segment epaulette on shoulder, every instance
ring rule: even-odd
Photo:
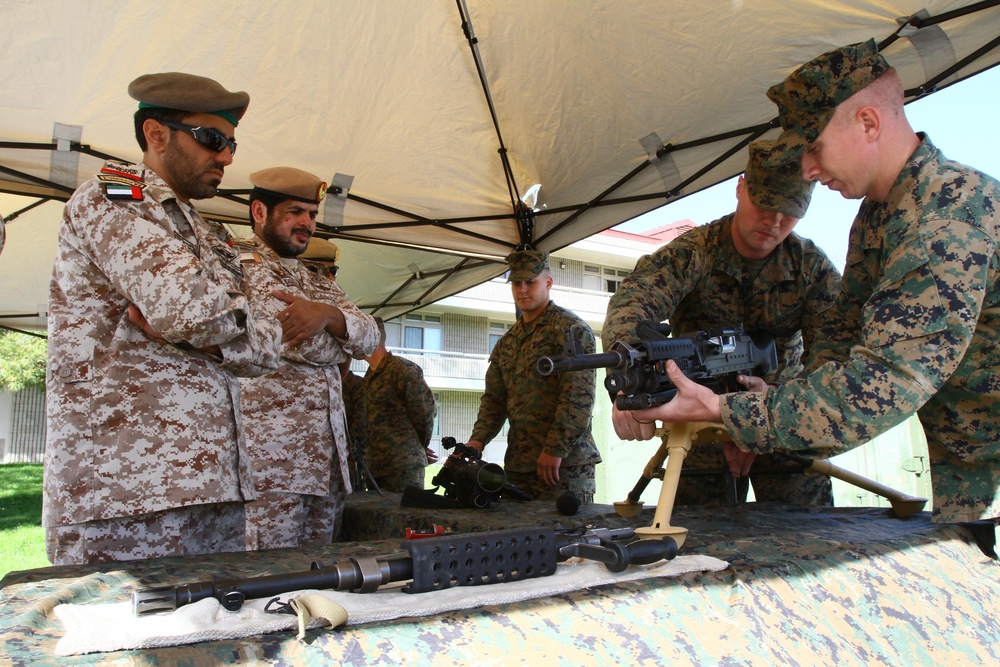
[[[234,248],[239,254],[239,260],[240,264],[257,263],[262,263],[262,259],[253,240],[248,238],[239,238],[235,237],[229,240],[230,246]]]
[[[143,172],[137,165],[117,160],[110,160],[105,163],[97,177],[104,189],[106,197],[113,200],[124,200],[141,201],[146,184],[143,178]]]

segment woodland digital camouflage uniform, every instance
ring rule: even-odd
[[[313,272],[297,260],[282,259],[257,236],[234,241],[242,256],[257,260],[243,262],[247,288],[266,314],[274,317],[288,305],[271,294],[274,288],[296,297],[335,306],[343,312],[348,336],[342,340],[322,331],[293,347],[283,347],[282,359],[276,371],[262,377],[241,379],[243,421],[258,500],[246,506],[248,545],[254,549],[289,547],[311,542],[328,542],[334,538],[346,495],[351,489],[348,461],[348,440],[339,364],[352,357],[362,357],[374,351],[379,335],[373,318],[357,309],[336,282]]]
[[[347,428],[350,445],[349,455],[352,490],[357,491],[367,490],[368,481],[362,471],[368,465],[365,451],[366,435],[366,411],[364,399],[364,379],[348,369],[347,373],[342,373],[342,395],[344,402]]]
[[[897,178],[884,202],[865,200],[853,224],[841,296],[831,310],[807,371],[814,372],[766,394],[742,393],[724,396],[721,405],[724,424],[738,443],[758,453],[789,450],[828,456],[853,449],[917,412],[928,440],[935,521],[968,521],[1000,516],[1000,259],[997,254],[1000,224],[996,208],[1000,193],[1000,183],[985,174],[946,159],[925,135],[919,135],[922,141]]]
[[[601,339],[606,350],[616,341],[628,342],[636,339],[635,328],[640,321],[669,321],[675,334],[733,327],[742,323],[747,333],[765,332],[775,337],[780,367],[766,379],[771,382],[783,382],[802,372],[802,357],[816,345],[825,312],[833,305],[840,288],[840,273],[816,244],[791,232],[764,262],[748,262],[737,252],[732,239],[733,213],[708,224],[694,228],[639,261],[634,271],[624,279],[610,301]],[[807,504],[830,505],[833,500],[830,479],[820,475],[782,474],[754,475],[751,467],[751,480],[757,500]],[[685,459],[685,469],[718,471],[718,476],[685,476],[679,484],[675,504],[718,504],[724,501],[722,444],[712,443],[693,447]],[[753,199],[757,207],[769,209],[785,197],[767,196],[768,189],[760,189]],[[788,465],[763,456],[753,464],[762,469]],[[754,172],[761,167],[752,161],[748,165],[747,187],[758,188]],[[801,196],[786,205],[801,216],[805,208]]]
[[[421,368],[413,362],[390,353],[383,357],[377,368],[369,368],[364,378],[364,389],[366,413],[366,450],[367,462],[379,487],[385,490],[403,492],[408,484],[423,489],[427,463],[426,448],[430,442],[436,410],[433,393],[425,382]]]
[[[595,340],[589,326],[578,316],[550,301],[538,318],[526,324],[521,317],[497,343],[490,356],[479,413],[470,438],[487,444],[497,435],[506,419],[510,422],[504,466],[510,481],[523,490],[530,490],[537,499],[554,499],[569,489],[583,503],[592,503],[595,491],[594,466],[602,461],[591,433],[591,418],[595,397],[595,371],[582,371],[544,377],[535,372],[538,356],[563,354],[567,328],[575,326],[584,330],[583,353],[594,353]],[[537,460],[542,452],[562,459],[559,471],[560,482],[554,487],[544,486],[535,476]]]
[[[60,554],[55,538],[63,530],[74,541],[96,521],[106,531],[115,519],[145,517],[155,529],[157,513],[210,504],[242,515],[242,502],[254,496],[239,414],[239,376],[251,376],[273,371],[279,362],[281,330],[277,320],[259,315],[241,292],[242,273],[237,252],[229,246],[229,235],[220,225],[204,221],[193,207],[179,202],[164,181],[144,166],[111,162],[104,169],[130,175],[141,193],[142,200],[109,200],[97,178],[84,183],[68,201],[59,233],[57,257],[50,289],[46,461],[43,514],[49,559],[56,564],[88,556]],[[127,307],[135,303],[164,341],[148,337],[128,320]],[[119,556],[135,558],[178,553],[174,548],[139,544]],[[194,349],[219,345],[222,360]],[[224,548],[244,549],[242,536]]]

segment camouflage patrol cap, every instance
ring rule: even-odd
[[[878,51],[874,39],[868,41],[839,48],[824,54],[800,67],[779,84],[771,87],[766,94],[778,107],[779,118],[783,131],[778,140],[777,157],[770,158],[766,166],[782,160],[781,154],[787,154],[797,161],[806,147],[817,138],[829,122],[838,106],[890,69],[890,65]]]
[[[325,196],[327,189],[327,183],[310,173],[302,170],[290,167],[275,167],[255,172],[250,175],[249,179],[258,194],[263,194],[283,199],[292,199],[314,204],[319,204]]]
[[[548,266],[548,254],[543,252],[530,250],[514,251],[506,257],[509,271],[508,282],[517,281],[530,281],[542,273]]]
[[[230,92],[217,82],[206,77],[176,72],[141,75],[128,85],[128,94],[134,99],[140,102],[139,109],[162,108],[197,113],[207,113],[219,116],[228,121],[235,127],[244,114],[249,104],[249,95],[245,92]]]
[[[795,218],[803,218],[809,206],[815,182],[803,179],[799,162],[786,153],[775,152],[775,141],[756,141],[749,144],[749,158],[745,173],[745,182],[750,200],[759,209],[779,212]],[[782,160],[778,164],[771,166],[764,166],[768,160]]]
[[[306,250],[297,257],[304,259],[325,262],[336,262],[339,258],[339,248],[329,240],[317,237],[312,237],[309,241]]]

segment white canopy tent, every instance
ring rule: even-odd
[[[913,99],[975,74],[1000,62],[1000,1],[920,0],[661,2],[650,0],[303,0],[296,2],[51,0],[0,3],[5,45],[0,73],[0,214],[9,220],[7,246],[0,260],[0,326],[42,329],[61,203],[110,156],[139,161],[131,120],[136,104],[126,93],[128,82],[143,72],[185,71],[215,78],[228,88],[250,92],[251,106],[237,130],[239,150],[217,198],[200,202],[199,209],[244,236],[250,172],[282,164],[312,171],[332,184],[320,217],[320,234],[341,246],[341,284],[360,307],[388,318],[438,300],[502,273],[504,257],[521,241],[550,252],[741,172],[750,140],[777,136],[776,110],[764,92],[800,64],[836,46],[876,38]]]

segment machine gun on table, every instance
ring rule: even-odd
[[[568,329],[563,356],[541,356],[536,363],[536,370],[541,376],[601,368],[607,368],[605,386],[619,410],[645,409],[668,402],[676,393],[676,388],[667,375],[665,361],[672,359],[688,378],[721,394],[741,389],[736,379],[739,374],[764,376],[775,371],[779,367],[774,339],[767,334],[747,335],[740,324],[733,328],[697,332],[669,338],[670,325],[643,322],[636,327],[640,340],[629,342],[616,341],[606,353],[582,354],[581,331],[577,326]]]
[[[140,590],[132,594],[133,615],[139,616],[168,611],[211,597],[217,598],[222,606],[231,611],[239,610],[247,599],[265,598],[299,590],[316,589],[369,593],[388,583],[410,581],[401,590],[406,593],[423,593],[459,586],[485,585],[553,575],[558,563],[577,557],[603,562],[610,572],[620,572],[634,564],[648,564],[675,558],[677,546],[672,538],[634,540],[635,534],[632,528],[584,528],[565,530],[528,528],[476,533],[446,535],[403,542],[406,552],[379,557],[351,557],[327,567],[315,561],[309,571],[240,579],[224,579]]]
[[[494,501],[502,497],[525,501],[531,499],[530,495],[507,482],[506,474],[502,467],[495,463],[483,461],[479,450],[462,443],[458,443],[454,437],[446,436],[441,439],[442,448],[446,450],[454,449],[454,453],[446,458],[441,469],[432,480],[433,486],[443,488],[445,498],[453,499],[460,507],[474,508],[487,508]]]

